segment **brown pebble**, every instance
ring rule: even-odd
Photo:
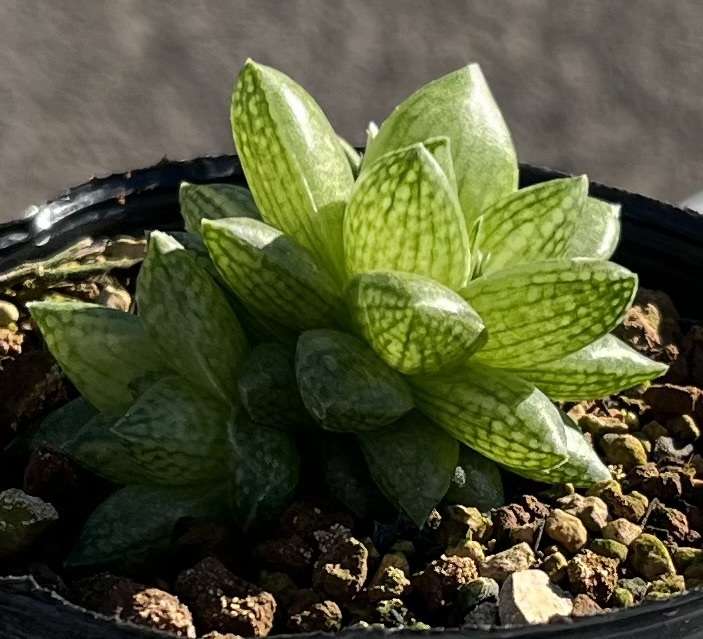
[[[606,605],[616,587],[618,576],[617,570],[618,560],[598,555],[589,550],[584,549],[568,562],[567,571],[572,592],[587,595],[601,605]]]
[[[376,572],[370,582],[366,592],[369,602],[375,602],[387,599],[402,598],[410,589],[410,582],[409,578],[410,571],[407,559],[403,553],[389,553],[383,557]]]
[[[642,527],[627,520],[620,518],[608,523],[603,529],[602,532],[604,538],[614,540],[628,547],[643,531]]]
[[[368,551],[362,542],[350,535],[348,531],[342,529],[326,538],[321,537],[320,547],[321,553],[315,565],[313,573],[313,586],[338,601],[345,601],[359,593],[366,580],[368,572]]]
[[[700,535],[695,530],[695,538],[691,539],[689,535],[689,527],[687,518],[681,511],[667,507],[661,504],[655,504],[651,511],[645,528],[645,532],[650,532],[666,542],[683,545],[700,539]]]
[[[572,617],[584,617],[603,612],[603,608],[591,598],[584,594],[577,594],[573,600],[573,606]]]
[[[507,579],[509,575],[515,572],[529,569],[534,565],[536,560],[532,549],[527,543],[521,543],[503,551],[487,557],[485,561],[480,565],[480,576],[495,579],[498,583],[502,583]]]
[[[289,618],[287,624],[288,629],[296,633],[321,632],[335,632],[341,629],[342,613],[338,605],[334,601],[323,599],[311,591],[305,591],[310,594],[306,597],[300,597],[289,611]]]
[[[691,415],[695,413],[700,396],[702,391],[696,387],[688,386],[679,386],[671,384],[653,384],[644,392],[644,399],[650,406],[653,410],[657,418],[666,421],[665,419],[687,414]]]
[[[470,558],[452,556],[452,557],[443,556],[439,559],[432,561],[424,570],[413,576],[413,587],[418,597],[429,612],[436,612],[444,608],[451,606],[455,603],[460,586],[470,582],[478,577],[476,565]]]
[[[348,529],[352,528],[354,523],[351,517],[345,514],[336,512],[326,513],[320,508],[308,502],[298,501],[289,505],[280,517],[281,522],[280,531],[284,537],[298,536],[312,543],[316,532],[327,530],[335,526],[341,526]]]
[[[588,539],[588,533],[582,521],[575,516],[565,512],[560,509],[554,509],[546,519],[545,532],[550,538],[565,548],[569,552],[574,553],[581,549],[586,543]]]

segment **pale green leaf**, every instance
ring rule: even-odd
[[[459,445],[453,437],[437,427],[419,412],[413,410],[395,423],[376,430],[359,434],[362,450],[373,479],[389,501],[405,512],[418,527],[423,527],[429,514],[445,495],[456,467],[459,453]]]
[[[248,217],[260,220],[260,215],[249,190],[240,186],[225,184],[198,185],[182,181],[179,191],[180,210],[188,232],[196,234],[200,233],[202,219],[219,219],[233,217]]]
[[[511,374],[478,364],[471,364],[447,374],[409,377],[413,387],[416,404],[421,411],[461,442],[496,462],[521,468],[545,470],[557,466],[566,460],[564,429],[559,411],[543,393],[530,384]]]
[[[454,290],[462,287],[468,277],[470,260],[468,235],[458,201],[444,172],[436,160],[421,143],[387,155],[380,159],[367,171],[363,172],[356,183],[344,216],[344,246],[347,272],[349,276],[373,270],[393,270],[414,273],[432,278]]]
[[[502,480],[498,467],[494,462],[466,446],[462,445],[459,451],[459,460],[445,498],[446,502],[477,508],[483,513],[506,504]]]
[[[365,153],[367,151],[378,133],[379,128],[375,122],[371,121],[367,127],[367,137],[365,149]],[[364,162],[365,160],[365,154],[364,156]]]
[[[174,527],[179,520],[186,517],[200,519],[220,519],[226,510],[226,503],[222,485],[218,484],[193,487],[162,487],[130,486],[123,488],[112,495],[95,510],[86,522],[81,534],[66,563],[73,567],[117,562],[143,555],[146,551],[163,548],[169,544]]]
[[[449,289],[433,280],[409,273],[373,271],[357,276],[350,281],[346,292],[353,321],[373,349],[388,365],[405,374],[436,372],[465,360],[484,343],[486,337],[481,319],[466,301]]]
[[[581,257],[608,260],[613,255],[620,239],[621,228],[620,219],[620,205],[603,201],[592,197],[588,197],[572,239],[566,254],[570,257]]]
[[[300,461],[294,441],[288,433],[251,422],[246,416],[241,415],[236,419],[231,421],[228,433],[231,462],[232,485],[231,487],[232,513],[236,522],[245,532],[252,527],[268,523],[275,519],[294,493],[298,481]]]
[[[46,301],[27,304],[31,315],[36,322],[49,349],[67,376],[83,396],[100,411],[110,413],[120,412],[130,404],[133,398],[129,388],[130,381],[150,371],[162,369],[164,366],[152,341],[147,335],[137,317],[111,308],[82,302],[52,302]]]
[[[447,178],[451,189],[455,193],[457,193],[457,181],[451,151],[451,141],[449,137],[445,136],[439,136],[425,140],[422,144],[435,159]]]
[[[339,211],[343,209],[354,181],[348,159],[338,137],[320,108],[306,91],[284,74],[269,67],[248,60],[239,76],[232,99],[231,119],[236,147],[250,187],[263,219],[286,234],[293,237],[335,272],[341,275],[341,255],[335,253],[341,234],[341,216]]]
[[[632,302],[637,288],[637,276],[626,269],[613,263],[593,260],[574,259],[539,262],[511,267],[472,281],[461,293],[481,317],[488,332],[487,344],[474,356],[477,360],[496,366],[514,369],[521,369],[558,359],[576,351],[609,333],[620,321]]]
[[[248,351],[248,345],[241,327],[223,291],[197,259],[172,238],[162,232],[155,232],[150,235],[147,257],[138,277],[137,298],[140,320],[159,349],[169,367],[196,385],[212,392],[225,401],[232,402],[236,396],[236,381],[238,372]]]
[[[135,403],[111,429],[133,458],[151,478],[153,484],[172,485],[184,485],[215,480],[227,475],[226,459],[227,425],[232,409],[229,404],[222,402],[186,381],[175,377],[160,379],[143,393]]]
[[[354,177],[355,179],[357,177],[361,169],[362,157],[351,144],[344,139],[340,137],[339,142],[345,153]]]
[[[579,488],[588,488],[598,481],[612,479],[611,473],[590,444],[577,427],[563,412],[566,446],[569,458],[565,464],[549,471],[541,471],[530,469],[507,467],[510,471],[533,480],[554,484],[561,484],[570,483]]]
[[[494,202],[516,190],[518,182],[518,165],[510,133],[478,65],[472,64],[457,71],[442,77],[421,88],[398,106],[383,124],[367,150],[362,173],[370,168],[384,154],[433,137],[446,135],[450,138],[454,165],[458,181],[459,197],[468,224]]]
[[[553,399],[569,401],[603,398],[661,376],[667,371],[667,366],[646,357],[611,335],[607,335],[589,345],[563,358],[550,362],[510,371],[534,384]]]
[[[243,218],[203,222],[203,235],[208,250],[222,277],[230,288],[250,309],[263,316],[296,330],[333,326],[338,325],[337,314],[342,306],[341,295],[336,284],[324,270],[320,268],[310,254],[294,240],[262,222]]]
[[[564,257],[581,218],[587,196],[588,182],[585,176],[550,181],[519,190],[495,203],[483,213],[478,245],[483,257],[481,274],[485,275],[515,265]]]
[[[311,416],[325,429],[339,432],[371,430],[391,423],[409,411],[413,405],[412,393],[403,377],[389,367],[362,341],[347,334],[331,330],[315,330],[305,332],[300,336],[296,353],[296,374],[302,399]]]

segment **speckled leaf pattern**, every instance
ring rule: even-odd
[[[416,404],[421,411],[461,442],[496,462],[508,465],[518,465],[525,468],[543,470],[552,468],[566,461],[565,440],[561,416],[548,397],[530,384],[511,374],[478,364],[473,364],[447,374],[409,377],[413,387]]]
[[[357,432],[374,429],[391,423],[409,411],[413,406],[412,392],[401,375],[389,367],[362,341],[350,335],[332,330],[314,330],[305,332],[300,336],[296,353],[296,376],[303,401],[310,414],[324,429],[340,432]]]
[[[530,262],[562,258],[566,253],[581,217],[587,196],[588,182],[585,176],[554,180],[522,189],[495,203],[483,213],[480,234],[479,247],[484,257],[481,274],[495,272],[509,266]]]
[[[222,184],[198,185],[187,182],[182,182],[179,191],[180,210],[188,233],[200,234],[201,223],[202,219],[219,219],[233,217],[248,217],[260,220],[260,215],[251,193],[248,189],[236,185]]]
[[[283,73],[249,60],[240,74],[233,95],[231,119],[236,147],[247,179],[263,220],[296,239],[316,256],[329,263],[335,263],[340,256],[329,253],[326,234],[330,227],[319,219],[336,210],[346,202],[354,180],[347,156],[325,115],[309,94]]]
[[[207,248],[223,279],[234,293],[251,309],[290,328],[300,331],[313,328],[337,326],[336,316],[342,305],[341,295],[336,284],[305,249],[294,240],[262,222],[241,218],[226,220],[203,222],[203,235]]]
[[[620,205],[610,203],[588,196],[582,214],[569,247],[566,254],[570,257],[581,257],[608,260],[614,253],[619,242],[621,229],[620,222]]]
[[[459,452],[459,460],[445,497],[445,502],[478,508],[482,513],[504,505],[505,499],[503,484],[498,466],[491,460],[478,453],[467,446],[461,444]]]
[[[533,383],[553,399],[567,401],[578,401],[588,399],[603,398],[661,376],[668,370],[666,365],[647,358],[612,335],[607,335],[572,354],[554,361],[511,372]]]
[[[516,155],[510,133],[478,65],[472,64],[436,80],[417,91],[396,108],[383,124],[367,151],[362,171],[369,169],[385,153],[438,136],[446,135],[450,138],[461,203],[468,224],[491,204],[517,189],[518,169]]]
[[[149,388],[111,429],[133,458],[151,478],[152,483],[164,485],[183,485],[212,481],[228,474],[226,450],[228,420],[232,409],[229,404],[221,402],[184,380],[174,377],[160,379]]]
[[[159,348],[169,367],[198,387],[209,390],[224,401],[232,401],[236,396],[236,384],[237,374],[248,351],[248,345],[243,331],[222,290],[196,258],[165,233],[153,232],[150,237],[147,257],[140,272],[137,285],[137,298],[140,319],[147,331]]]
[[[155,346],[145,332],[136,316],[103,306],[80,302],[46,302],[33,302],[28,305],[31,315],[36,322],[51,353],[57,360],[67,376],[85,398],[99,410],[108,413],[118,412],[128,407],[133,398],[129,388],[129,381],[147,372],[163,368]]]
[[[576,426],[567,416],[562,414],[564,418],[564,428],[569,459],[561,466],[550,471],[536,471],[523,466],[511,468],[507,467],[511,472],[534,480],[552,484],[563,484],[570,483],[579,488],[588,488],[593,484],[599,481],[611,479],[611,474],[607,467],[601,460],[593,448]]]
[[[251,422],[245,415],[240,414],[238,418],[230,423],[228,433],[231,456],[232,479],[231,504],[233,518],[245,532],[252,527],[269,523],[277,517],[280,511],[289,501],[297,486],[300,462],[294,440],[289,434]]]
[[[416,525],[421,528],[432,510],[441,500],[447,491],[458,461],[459,444],[453,437],[435,426],[421,413],[412,411],[393,424],[377,430],[359,434],[361,447],[373,479],[389,501],[407,514]]]
[[[488,342],[474,357],[478,360],[495,366],[516,369],[523,369],[560,358],[578,350],[609,333],[620,321],[625,311],[632,303],[637,286],[637,276],[615,263],[591,260],[574,259],[539,262],[512,267],[472,281],[461,293],[481,317],[488,331]]]
[[[436,372],[465,360],[485,342],[484,326],[479,316],[464,299],[446,287],[428,278],[407,273],[374,271],[357,276],[350,281],[347,290],[347,298],[354,323],[374,350],[388,365],[405,374]]]
[[[393,270],[414,273],[432,278],[454,290],[463,286],[468,277],[470,260],[468,235],[459,204],[441,167],[421,143],[384,156],[365,172],[356,183],[344,216],[344,244],[346,268],[349,276],[373,270]]]
[[[169,543],[174,526],[184,516],[199,519],[219,519],[225,513],[226,505],[221,484],[192,487],[163,487],[129,486],[117,491],[99,506],[88,519],[66,563],[74,567],[121,561],[139,556],[150,549],[164,547]]]

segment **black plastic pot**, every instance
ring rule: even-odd
[[[164,162],[151,168],[91,181],[36,209],[24,219],[0,225],[0,273],[29,260],[42,259],[84,236],[101,237],[139,232],[148,229],[170,229],[179,227],[178,186],[181,181],[244,183],[243,173],[236,156],[202,158],[188,162]],[[597,184],[591,184],[591,195],[622,204],[623,238],[614,259],[640,275],[642,286],[668,291],[683,316],[703,319],[703,299],[698,288],[703,279],[703,216],[641,196]],[[679,597],[560,625],[491,630],[433,631],[422,634],[445,638],[464,637],[478,639],[686,639],[703,638],[703,590],[696,590]],[[171,636],[105,619],[66,603],[58,597],[40,589],[29,578],[0,578],[0,639],[70,639],[88,637],[96,639],[143,639]],[[527,185],[562,176],[558,172],[527,166],[521,166],[521,183]],[[363,631],[352,630],[341,633],[352,639],[382,639],[392,633],[375,630]],[[405,639],[417,633],[394,631],[392,636]]]

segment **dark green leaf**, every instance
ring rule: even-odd
[[[445,498],[449,503],[465,505],[478,508],[482,513],[504,505],[505,499],[502,480],[498,467],[494,462],[466,446],[460,446],[459,459],[455,472]]]
[[[248,189],[234,185],[222,184],[198,185],[182,181],[179,192],[180,209],[184,220],[187,231],[194,234],[200,233],[202,219],[219,219],[233,217],[248,217],[260,220],[260,215],[251,193]]]

